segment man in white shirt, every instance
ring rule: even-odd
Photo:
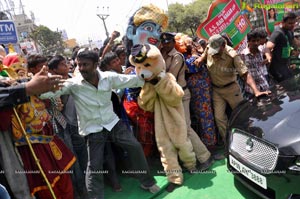
[[[88,165],[86,173],[86,181],[89,198],[101,199],[104,198],[103,172],[107,172],[103,170],[103,155],[105,142],[111,141],[128,151],[129,159],[133,170],[127,172],[135,175],[141,183],[142,188],[153,193],[159,191],[159,187],[157,186],[154,178],[150,175],[149,168],[140,144],[136,139],[131,131],[130,132],[114,112],[111,99],[111,95],[112,89],[117,89],[129,87],[141,87],[145,83],[135,75],[126,75],[109,72],[101,72],[98,68],[98,54],[92,51],[84,50],[77,55],[77,65],[80,73],[73,78],[65,81],[63,88],[55,93],[49,92],[40,96],[43,98],[50,98],[65,94],[69,94],[73,96],[79,120],[79,134],[87,138],[88,154]]]

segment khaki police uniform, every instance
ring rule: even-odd
[[[172,73],[175,77],[177,81],[178,84],[182,87],[184,91],[183,102],[184,109],[186,122],[187,126],[187,131],[188,136],[192,143],[194,151],[199,162],[203,163],[208,160],[211,155],[210,153],[197,134],[191,127],[190,112],[190,101],[191,95],[189,90],[187,87],[187,83],[185,79],[185,72],[186,68],[185,61],[183,55],[174,48],[169,52],[167,53],[162,53],[163,56],[166,64],[166,72]]]
[[[213,87],[213,100],[214,114],[216,122],[219,132],[223,139],[227,138],[226,137],[226,127],[228,120],[226,113],[225,112],[227,102],[233,110],[243,99],[240,87],[237,81],[237,73],[242,76],[249,71],[246,66],[240,57],[234,49],[226,45],[226,46],[221,56],[217,58],[213,58],[212,56],[207,53],[208,48],[204,51],[204,56],[207,56],[207,66],[212,83]]]

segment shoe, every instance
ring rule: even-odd
[[[200,164],[199,170],[202,171],[208,170],[212,165],[214,162],[214,158],[213,160],[212,155],[208,160],[203,163]]]
[[[214,154],[213,157],[214,160],[222,160],[226,158],[224,154],[218,153],[216,154]]]
[[[114,192],[121,192],[122,190],[122,188],[120,184],[114,184],[112,187]]]
[[[166,188],[167,193],[168,192],[172,192],[177,188],[181,186],[181,185],[173,183],[169,183],[167,187]]]
[[[141,184],[141,188],[150,192],[154,194],[154,193],[158,193],[156,192],[160,191],[160,187],[155,184],[151,185],[153,186],[147,187]]]

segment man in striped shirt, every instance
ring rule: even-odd
[[[264,74],[264,68],[265,66],[262,53],[258,48],[260,40],[259,32],[256,30],[251,30],[247,35],[248,47],[242,51],[241,56],[248,69],[248,70],[253,78],[257,87],[260,91],[266,91],[269,89],[269,85],[267,80]],[[245,83],[245,97],[248,99],[254,96],[253,91],[249,85]]]

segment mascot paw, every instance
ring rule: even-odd
[[[157,76],[159,80],[164,78],[166,75],[167,74],[163,71],[161,72],[160,72],[158,76]]]

